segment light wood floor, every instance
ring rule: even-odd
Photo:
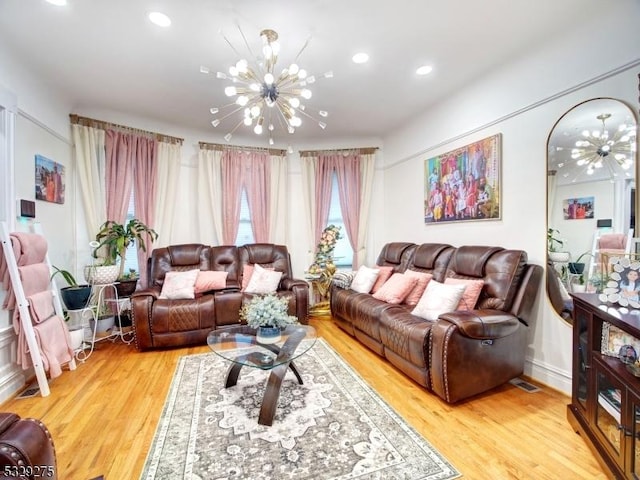
[[[338,328],[328,317],[310,321],[325,340],[401,415],[462,473],[463,477],[471,479],[602,479],[607,478],[581,437],[572,431],[566,419],[567,396],[546,387],[536,393],[528,393],[509,385],[455,406],[448,405],[413,382],[389,364]],[[106,480],[139,479],[179,356],[208,351],[208,346],[140,353],[133,347],[119,343],[101,342],[92,357],[73,372],[66,371],[51,383],[51,395],[45,398],[12,399],[0,406],[0,411],[14,412],[22,416],[42,419],[51,431],[56,446],[59,480],[88,480],[103,474]]]

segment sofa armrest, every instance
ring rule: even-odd
[[[449,322],[455,325],[460,333],[464,336],[475,339],[493,339],[505,337],[511,335],[516,332],[520,325],[519,320],[515,316],[500,310],[482,309],[484,310],[460,310],[440,315],[438,322],[442,320]]]
[[[499,310],[478,310],[474,311],[457,311],[441,315],[432,328],[429,349],[429,359],[432,391],[449,403],[454,403],[494,388],[522,374],[525,357],[527,334],[528,328],[514,316]]]
[[[289,278],[285,278],[287,279],[282,280],[280,286],[282,290],[293,290],[295,286],[296,287],[301,287],[309,289],[308,288],[308,284],[305,280],[299,279]]]
[[[135,341],[136,348],[140,351],[148,350],[153,347],[151,328],[151,318],[153,303],[159,298],[160,292],[160,287],[152,287],[134,293],[131,297],[131,303],[132,323],[134,331]]]

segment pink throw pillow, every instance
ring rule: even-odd
[[[241,288],[244,292],[249,284],[249,283],[254,270],[254,264],[247,264],[243,266],[242,280],[242,284]],[[264,267],[260,266],[268,270],[274,270],[274,268],[272,267]]]
[[[224,289],[226,286],[226,280],[229,272],[221,271],[200,271],[197,276],[194,290],[196,294],[202,293],[208,291]]]
[[[276,292],[283,273],[272,269],[266,269],[257,264],[256,264],[250,281],[245,290],[248,293],[265,294],[274,293]]]
[[[376,267],[379,271],[378,277],[372,288],[372,293],[376,293],[383,285],[392,275],[393,271],[393,267],[389,266],[378,266]]]
[[[460,279],[452,278],[445,279],[445,284],[454,284],[465,285],[465,290],[456,310],[473,310],[477,302],[484,284],[483,280]]]
[[[414,287],[417,282],[417,278],[399,273],[394,273],[383,285],[378,291],[373,294],[373,297],[391,304],[400,304]]]
[[[194,289],[195,283],[199,270],[195,269],[196,270],[184,271],[170,271],[165,274],[163,286],[159,298],[162,299],[170,299],[174,300],[179,299],[193,299],[195,295]]]
[[[429,281],[433,279],[433,275],[428,273],[413,271],[415,270],[408,270],[404,272],[404,275],[417,278],[417,281],[415,285],[404,300],[404,303],[412,306],[417,305],[425,290]]]

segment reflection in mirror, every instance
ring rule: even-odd
[[[635,113],[623,102],[608,98],[599,98],[586,101],[572,108],[557,121],[549,136],[547,146],[548,181],[547,190],[547,222],[548,230],[547,293],[556,312],[567,321],[571,321],[572,302],[569,292],[600,292],[608,280],[605,263],[612,255],[632,255],[635,221],[635,183],[637,175],[637,124]]]

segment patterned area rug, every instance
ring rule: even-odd
[[[212,353],[185,356],[180,359],[141,478],[146,480],[183,478],[197,480],[256,479],[393,479],[428,480],[457,478],[460,474],[437,451],[382,400],[338,355],[327,343],[320,338],[311,350],[295,361],[305,384],[299,385],[292,372],[288,371],[283,383],[273,427],[260,426],[257,421],[268,372],[244,366],[236,386],[225,390],[224,381],[229,363]]]

